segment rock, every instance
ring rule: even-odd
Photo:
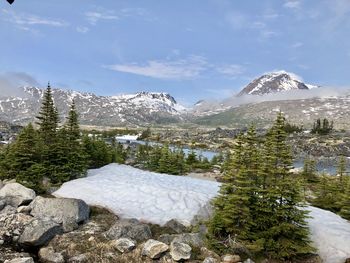
[[[256,263],[254,261],[249,258],[242,263]]]
[[[113,240],[111,244],[114,247],[119,251],[122,253],[128,252],[132,250],[136,247],[136,243],[134,241],[127,238],[121,238],[117,240]]]
[[[216,261],[220,262],[220,258],[221,259],[219,255],[214,252],[210,250],[205,247],[201,247],[200,249],[201,255],[202,255],[207,258],[214,258]]]
[[[5,199],[1,199],[0,202],[0,210],[2,210],[7,204]]]
[[[178,261],[182,260],[186,260],[190,259],[192,250],[190,246],[184,243],[175,242],[173,241],[170,246],[170,254],[173,260]]]
[[[21,206],[17,208],[17,213],[22,213],[29,214],[31,210],[31,207],[29,206]]]
[[[206,257],[203,261],[202,263],[218,263],[219,261],[214,258],[210,257]]]
[[[38,253],[41,262],[44,263],[64,263],[65,261],[63,255],[60,253],[56,253],[52,247],[44,247],[39,250],[39,255]]]
[[[85,254],[80,254],[80,255],[73,257],[68,260],[69,263],[88,263],[88,256]]]
[[[347,258],[345,261],[345,263],[350,263],[350,258]]]
[[[169,246],[164,243],[157,241],[158,240],[149,239],[144,245],[142,252],[142,256],[146,256],[152,259],[157,259],[161,257],[163,253],[164,253],[169,250]]]
[[[225,263],[237,263],[241,261],[241,259],[239,255],[234,255],[226,254],[228,255],[224,255],[222,258],[222,262]]]
[[[33,219],[31,216],[24,214],[1,214],[0,217],[0,238],[4,243],[8,244],[15,243],[17,242],[19,237],[22,233],[24,230],[26,225],[30,223]],[[15,213],[15,209],[13,208],[14,209],[14,213]]]
[[[127,238],[138,241],[144,241],[149,239],[152,238],[152,235],[150,227],[146,224],[138,223],[140,222],[134,219],[130,219],[132,220],[120,220],[115,223],[105,234],[107,238],[112,239]]]
[[[33,220],[27,225],[26,225],[24,230],[19,239],[19,243],[22,245],[27,246],[32,246],[36,247],[38,246],[42,246],[46,244],[56,235],[62,233],[62,229],[60,225],[48,219],[37,219],[37,218]]]
[[[0,215],[2,217],[9,215],[15,214],[17,212],[16,208],[10,205],[7,205],[1,210]]]
[[[37,218],[50,218],[55,222],[63,225],[65,232],[68,232],[77,229],[79,223],[86,221],[89,217],[90,210],[89,207],[83,200],[66,198],[46,198],[38,196],[30,205],[32,209],[30,213],[33,216]]]
[[[10,260],[6,260],[5,263],[34,263],[34,262],[33,258],[29,257],[25,257],[27,258],[18,258]]]
[[[22,205],[29,204],[36,196],[35,192],[33,190],[26,187],[18,183],[9,183],[0,189],[0,198],[4,198],[7,200],[7,204],[9,204],[15,207]]]
[[[178,234],[172,235],[166,234],[162,235],[159,237],[159,241],[163,242],[169,245],[170,243],[174,241],[175,242],[183,243],[191,245],[192,247],[196,247],[198,248],[202,247],[204,243],[202,237],[199,233],[184,233],[182,234]]]
[[[175,219],[171,219],[171,220],[167,222],[164,226],[165,227],[172,229],[174,231],[179,234],[185,232],[186,230],[186,226],[182,224],[176,220]]]

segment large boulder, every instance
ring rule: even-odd
[[[107,238],[112,239],[127,238],[138,241],[144,241],[149,239],[152,238],[152,235],[150,227],[146,224],[141,224],[138,220],[134,219],[123,219],[117,221],[105,234]]]
[[[169,246],[163,243],[156,240],[150,239],[145,243],[142,251],[142,255],[145,256],[146,256],[152,259],[157,259],[161,257],[169,248]]]
[[[46,198],[38,196],[34,201],[30,204],[31,210],[30,214],[37,218],[49,218],[55,222],[59,224],[63,224],[63,229],[67,232],[71,231],[77,228],[79,223],[86,221],[89,217],[90,210],[89,207],[83,200],[66,198]]]
[[[19,244],[25,246],[33,247],[37,247],[42,246],[46,244],[56,235],[62,233],[62,227],[54,221],[47,219],[42,219],[34,218],[30,223],[25,226],[24,230],[19,239]]]
[[[174,242],[172,242],[170,246],[170,254],[173,260],[175,261],[186,260],[190,259],[192,250],[190,246],[184,243]]]
[[[33,190],[26,187],[18,183],[9,183],[0,189],[0,199],[6,199],[7,203],[7,204],[11,205],[15,207],[22,205],[29,204],[36,196],[35,192]]]
[[[51,247],[45,247],[40,249],[38,254],[40,259],[40,262],[45,263],[64,263],[65,261],[63,255],[60,253],[55,252],[53,248]]]

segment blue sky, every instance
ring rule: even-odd
[[[0,0],[0,73],[3,78],[16,78],[25,83],[44,85],[49,79],[54,87],[91,92],[101,95],[112,95],[142,91],[162,91],[169,92],[180,102],[188,105],[200,99],[221,99],[237,92],[253,78],[274,70],[284,70],[293,72],[300,76],[308,83],[329,86],[349,86],[350,79],[350,0],[175,0],[135,0],[131,1],[107,0],[102,1],[92,0],[17,0],[11,6],[4,0]]]

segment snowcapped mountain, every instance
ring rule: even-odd
[[[108,126],[125,125],[142,125],[158,123],[176,122],[182,119],[182,113],[186,110],[183,106],[179,105],[173,97],[166,93],[138,92],[140,93],[115,96],[100,96],[90,93],[86,93],[69,90],[56,89],[52,89],[53,97],[62,119],[66,116],[71,102],[74,100],[80,115],[80,120],[82,124],[91,125],[104,125]],[[14,123],[23,124],[33,121],[40,108],[44,90],[36,87],[22,87],[20,94],[15,97],[0,97],[0,119]]]
[[[277,92],[295,90],[307,90],[316,87],[312,85],[308,85],[302,82],[300,78],[296,75],[292,73],[289,73],[285,71],[276,71],[278,72],[273,72],[265,74],[260,77],[255,79],[244,88],[237,96],[248,95],[263,95]]]

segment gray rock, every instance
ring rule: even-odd
[[[222,262],[225,263],[237,263],[241,261],[241,259],[239,255],[235,255],[227,254],[228,255],[224,255],[222,258]]]
[[[130,219],[132,220],[120,220],[118,221],[105,233],[106,237],[110,239],[129,238],[133,240],[140,241],[144,241],[148,239],[152,238],[152,235],[150,227],[146,224],[138,223],[140,222],[134,219]]]
[[[245,263],[256,263],[254,261],[249,258],[248,259],[243,262]]]
[[[190,259],[192,250],[190,246],[184,243],[175,242],[173,241],[170,246],[170,254],[173,260],[175,261],[186,260]]]
[[[157,259],[161,257],[169,248],[169,246],[163,243],[156,240],[150,239],[145,243],[142,251],[142,255],[145,256],[146,256],[152,259]]]
[[[36,247],[38,246],[42,246],[46,244],[56,235],[62,233],[62,227],[58,224],[48,219],[33,219],[29,224],[25,226],[24,230],[19,239],[19,244],[26,246],[32,246]]]
[[[171,219],[171,220],[167,222],[164,226],[165,227],[167,227],[171,229],[177,233],[179,234],[185,232],[186,230],[186,226],[182,224],[176,220],[175,219]]]
[[[218,263],[219,261],[214,258],[210,257],[206,257],[203,261],[202,263]]]
[[[36,196],[35,192],[33,190],[26,187],[18,183],[9,183],[0,189],[0,198],[4,198],[7,200],[7,204],[9,204],[16,207],[22,205],[29,204]]]
[[[113,240],[111,244],[114,247],[119,251],[122,253],[128,252],[132,250],[136,247],[136,243],[132,240],[127,238],[121,238],[117,240]]]
[[[40,259],[40,262],[45,263],[64,263],[65,261],[63,255],[60,253],[55,252],[53,248],[51,247],[45,247],[40,249],[38,254]]]
[[[34,262],[33,258],[29,257],[25,257],[27,258],[18,258],[10,260],[6,260],[5,263],[34,263]]]
[[[17,213],[22,213],[29,214],[31,210],[31,207],[29,206],[21,206],[17,208]]]
[[[80,254],[80,255],[75,256],[69,259],[68,262],[71,263],[88,263],[88,256],[84,254]]]
[[[11,215],[16,213],[17,212],[16,208],[10,205],[6,205],[0,212],[1,217],[3,217],[7,215]]]
[[[2,210],[7,204],[5,199],[1,199],[0,202],[0,210]]]
[[[73,230],[77,228],[79,223],[86,221],[89,217],[90,210],[89,207],[83,200],[66,198],[44,198],[39,196],[29,205],[32,209],[30,213],[33,216],[37,218],[49,218],[56,222],[56,223],[63,224],[63,228],[68,232]]]
[[[170,243],[174,241],[175,242],[183,243],[191,245],[193,247],[202,247],[204,243],[203,240],[202,236],[198,233],[185,233],[181,234],[176,234],[174,235],[164,234],[159,237],[159,240],[169,245]]]

